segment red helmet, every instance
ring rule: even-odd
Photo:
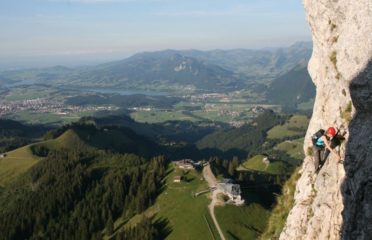
[[[331,135],[333,138],[336,134],[336,129],[333,127],[329,127],[327,130],[327,134]]]

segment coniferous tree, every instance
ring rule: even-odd
[[[232,178],[235,174],[235,170],[232,162],[230,161],[228,165],[228,173]]]
[[[106,226],[106,232],[108,236],[111,236],[113,234],[114,230],[114,223],[111,215],[110,213]]]

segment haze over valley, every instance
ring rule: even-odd
[[[314,49],[300,3],[289,1],[282,3],[273,0],[255,1],[243,4],[239,1],[180,1],[70,0],[6,1],[0,4],[0,240],[37,239],[118,240],[195,239],[278,239],[293,203],[293,195],[304,155],[303,147],[304,137],[312,114],[315,95],[315,87],[306,68]]]
[[[160,115],[169,110],[176,110],[180,116],[195,121],[203,118],[215,121],[209,112],[223,116],[222,121],[237,122],[244,123],[249,121],[249,109],[266,105],[275,109],[284,108],[296,109],[300,107],[306,110],[306,104],[311,105],[311,100],[314,96],[314,88],[306,70],[306,63],[311,53],[311,43],[297,43],[288,48],[264,50],[195,51],[180,51],[170,50],[137,54],[126,59],[96,66],[75,68],[58,67],[0,72],[0,79],[2,99],[1,115],[7,115],[15,119],[22,119],[22,115],[29,113],[36,113],[35,119],[28,119],[37,123],[37,113],[49,114],[53,120],[64,117],[73,119],[86,114],[102,111],[127,110],[133,111],[133,115],[140,118],[149,111],[157,111]],[[190,112],[195,112],[197,116],[184,116],[183,111]],[[287,87],[289,94],[277,94]],[[155,118],[147,121],[160,121]]]
[[[267,222],[275,202],[275,195],[299,164],[302,157],[302,141],[316,91],[305,67],[312,50],[310,42],[300,42],[286,48],[251,50],[180,51],[172,50],[139,53],[123,60],[87,67],[57,67],[4,71],[0,73],[1,152],[0,169],[2,192],[0,201],[8,202],[15,197],[23,198],[29,195],[11,194],[9,186],[14,184],[21,189],[23,178],[46,189],[67,183],[65,177],[77,171],[83,174],[102,168],[99,179],[90,174],[84,177],[87,185],[80,189],[81,195],[77,195],[72,188],[63,190],[73,198],[63,200],[79,202],[56,215],[50,215],[34,225],[29,217],[35,214],[49,214],[42,203],[37,211],[21,217],[28,227],[13,233],[10,220],[17,226],[21,223],[14,219],[16,209],[25,209],[28,205],[8,206],[0,225],[9,230],[6,236],[10,238],[37,236],[29,227],[37,228],[47,227],[42,235],[59,239],[64,233],[75,238],[109,238],[128,239],[129,235],[142,240],[143,235],[148,239],[178,238],[203,236],[207,238],[221,237],[247,239],[257,238],[267,227]],[[146,194],[148,188],[143,185],[141,192],[116,195],[104,179],[126,177],[121,174],[133,174],[120,169],[125,166],[151,168],[154,163],[158,167],[155,184]],[[208,183],[214,190],[224,178],[232,179],[242,188],[241,197],[243,204],[229,200],[223,188],[214,194],[212,202],[221,207],[210,207],[210,213],[206,209],[209,194],[188,198],[197,192],[205,192],[208,186],[204,181],[207,167],[219,179]],[[58,176],[52,174],[54,167],[48,165],[59,160],[59,167],[65,168],[65,164],[78,164],[70,170],[60,173],[55,183],[39,178],[47,175],[53,179]],[[91,211],[80,206],[94,203],[106,207],[93,213],[84,220],[74,217],[76,211]],[[179,222],[171,216],[194,205],[198,205],[190,215]],[[192,219],[202,226],[185,235],[182,222]],[[95,187],[109,198],[100,203],[90,197]],[[184,170],[171,162],[188,160],[194,164],[191,170]],[[49,194],[51,198],[46,204],[56,204],[55,192],[43,193],[41,189],[36,194]],[[184,199],[184,204],[169,207],[162,204],[171,204],[177,199]],[[79,225],[77,230],[72,230],[69,221],[75,221]],[[150,172],[145,174],[138,184],[150,177]],[[172,181],[181,175],[180,186]],[[52,227],[52,221],[58,221],[61,227]],[[56,219],[62,217],[71,220],[60,222]],[[142,205],[130,205],[139,199]],[[84,230],[85,225],[92,225],[89,231]],[[76,168],[85,161],[83,169]],[[24,204],[37,204],[33,200]],[[79,154],[71,157],[64,154]],[[111,198],[118,199],[115,204]]]

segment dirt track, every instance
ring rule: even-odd
[[[220,236],[221,240],[225,240],[225,238],[221,229],[219,225],[215,216],[214,209],[215,205],[218,204],[219,201],[217,197],[218,193],[222,193],[221,192],[220,190],[214,190],[212,193],[212,200],[210,204],[208,206],[209,211],[215,226]],[[210,168],[210,167],[209,163],[208,165],[204,166],[203,171],[203,176],[208,183],[209,187],[216,187],[217,185],[217,180],[212,172]]]

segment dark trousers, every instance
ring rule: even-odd
[[[313,144],[314,162],[315,171],[319,171],[324,164],[330,153],[329,149],[323,148],[325,147],[321,147],[314,145]],[[336,137],[334,137],[330,142],[330,147],[333,149],[339,145],[340,145],[340,139]]]

